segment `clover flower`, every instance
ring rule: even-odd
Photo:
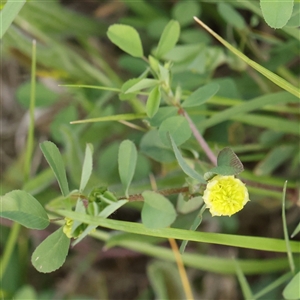
[[[249,200],[249,196],[248,191],[245,185],[242,181],[238,179],[233,176],[225,176],[217,175],[211,179],[208,183],[203,195],[203,199],[212,216],[230,216],[241,210],[244,206]]]

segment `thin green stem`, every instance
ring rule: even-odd
[[[32,55],[31,76],[31,83],[30,104],[30,123],[29,125],[27,141],[25,157],[24,170],[24,180],[25,182],[29,179],[30,173],[31,158],[32,158],[34,139],[34,126],[35,120],[34,116],[35,104],[35,98],[36,76],[36,42],[37,41],[33,40],[32,49]]]
[[[6,270],[7,266],[9,262],[17,240],[19,233],[21,225],[18,223],[13,223],[13,225],[10,232],[8,240],[6,244],[2,258],[0,262],[0,281],[1,281]]]

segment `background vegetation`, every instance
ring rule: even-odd
[[[156,118],[145,114],[148,89],[126,96],[124,83],[143,74],[148,66],[146,61],[128,54],[114,45],[112,36],[107,36],[108,26],[118,23],[132,26],[139,32],[145,57],[151,55],[163,62],[170,62],[172,90],[182,94],[184,99],[200,87],[209,83],[219,85],[219,91],[202,105],[185,108],[215,154],[225,147],[233,148],[246,169],[239,177],[247,184],[251,201],[241,212],[231,217],[213,217],[205,210],[199,231],[206,233],[213,232],[229,235],[207,235],[207,241],[192,231],[187,237],[195,242],[189,242],[183,258],[195,299],[238,299],[250,297],[261,299],[282,299],[282,292],[290,281],[299,279],[299,243],[292,244],[292,251],[285,248],[283,227],[291,234],[299,223],[299,111],[299,2],[288,1],[281,7],[269,7],[266,1],[123,1],[85,1],[20,2],[9,15],[2,24],[1,91],[1,134],[0,139],[1,195],[20,188],[34,196],[48,211],[50,218],[55,218],[62,202],[61,192],[39,146],[46,139],[59,146],[67,172],[69,190],[75,190],[82,184],[81,174],[86,144],[91,144],[93,149],[93,171],[85,189],[90,192],[94,187],[107,186],[119,197],[125,196],[118,170],[118,151],[123,140],[131,140],[137,147],[137,163],[129,194],[139,193],[155,188],[162,189],[182,187],[186,182],[186,176],[180,168],[171,148],[161,142],[157,130],[162,121],[178,111],[161,101],[161,106],[172,110],[160,110]],[[169,198],[177,209],[178,216],[171,229],[164,229],[152,237],[151,230],[139,228],[142,204],[137,202],[128,203],[103,222],[102,227],[70,249],[66,262],[60,269],[52,273],[41,274],[31,265],[31,255],[38,245],[63,222],[58,220],[42,231],[17,228],[8,219],[2,219],[0,240],[2,252],[1,291],[4,299],[185,299],[182,282],[166,237],[185,238],[173,228],[189,229],[199,212],[199,203],[187,205],[182,196],[175,195]],[[195,162],[201,174],[212,166],[193,136],[181,142],[181,152],[191,167]],[[162,32],[171,19],[179,21],[180,33],[177,45],[159,57],[156,51]],[[195,22],[192,16],[197,16],[232,46],[272,73],[258,72],[229,50]],[[286,226],[283,226],[283,187],[286,180]],[[32,39],[36,39],[36,71],[32,66]],[[31,71],[36,72],[35,101],[33,106]],[[98,118],[97,122],[70,124],[71,121],[92,119]],[[298,299],[295,290],[286,299]],[[283,240],[272,244],[268,237]],[[264,239],[246,239],[249,235]],[[83,85],[91,85],[99,88],[84,88]],[[291,252],[295,253],[291,264]]]

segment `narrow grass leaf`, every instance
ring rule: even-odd
[[[141,80],[140,80],[135,84],[131,87],[125,91],[124,92],[125,94],[130,93],[136,92],[146,88],[149,88],[155,86],[159,84],[159,81],[155,79],[151,79],[145,78]]]
[[[293,232],[291,236],[291,238],[295,237],[300,231],[300,221],[299,223]]]
[[[120,114],[109,116],[95,118],[83,120],[73,121],[69,123],[72,124],[76,124],[91,123],[98,122],[117,121],[128,121],[138,119],[142,119],[146,117],[147,117],[146,113],[135,113],[137,114],[131,113],[133,114]]]
[[[286,253],[286,245],[284,240],[262,237],[258,237],[237,235],[203,232],[195,232],[188,230],[169,228],[154,229],[146,228],[143,224],[109,219],[104,219],[70,211],[63,210],[59,210],[56,212],[63,216],[78,220],[83,223],[96,225],[114,230],[119,230],[125,232],[133,233],[164,238],[169,238],[193,241],[197,242],[208,243],[237,247],[260,250],[262,251],[281,252]],[[294,253],[300,253],[300,241],[290,241],[291,251]]]
[[[148,228],[154,229],[163,228],[171,225],[175,220],[177,215],[174,207],[168,199],[162,195],[157,193],[153,191],[146,191],[142,193],[144,199],[144,203],[143,208],[141,214],[143,224]]]
[[[68,253],[70,243],[70,239],[65,235],[63,231],[63,226],[56,231],[47,237],[35,250],[32,255],[31,261],[33,265],[39,272],[46,273],[52,272],[56,270],[62,266],[65,260]]]
[[[299,121],[293,121],[282,118],[277,117],[260,115],[256,114],[246,114],[248,115],[236,116],[232,117],[231,119],[247,124],[252,125],[263,128],[267,128],[278,132],[282,132],[292,134],[299,136],[300,135],[299,126]]]
[[[272,291],[281,286],[287,282],[287,280],[291,279],[292,275],[292,273],[290,272],[288,273],[286,273],[270,283],[270,284],[266,286],[261,290],[255,294],[254,295],[254,296],[256,299],[260,298],[271,291]]]
[[[206,85],[199,88],[195,91],[182,103],[182,107],[193,107],[201,105],[211,98],[212,97],[217,93],[220,87],[218,84],[214,83],[210,83]]]
[[[133,27],[126,25],[118,24],[114,24],[109,27],[107,33],[108,38],[110,39],[112,43],[113,43],[121,49],[132,56],[137,57],[143,57],[143,49],[140,37],[138,33]]]
[[[257,165],[254,170],[254,174],[258,176],[267,175],[269,175],[281,165],[282,165],[288,160],[293,157],[297,150],[297,146],[295,145],[279,145],[281,146],[274,147]]]
[[[63,196],[67,196],[69,193],[68,180],[67,182],[66,171],[64,165],[64,163],[61,155],[56,145],[50,141],[46,141],[42,143],[41,142],[40,147],[47,161],[51,168],[54,173],[60,187]]]
[[[178,146],[182,144],[188,140],[191,137],[192,133],[188,121],[182,116],[173,116],[175,117],[170,117],[163,121],[160,126],[159,129],[159,136],[161,140],[166,146],[170,146],[170,140],[168,134],[172,136],[175,143]]]
[[[0,197],[0,217],[12,220],[28,228],[33,229],[37,229],[41,230],[46,228],[49,224],[49,219],[47,214],[45,210],[41,204],[32,196],[26,192],[21,190],[14,190]]]
[[[26,0],[21,0],[17,1],[13,0],[8,0],[4,6],[4,7],[0,12],[1,27],[0,34],[0,38],[1,40],[3,36],[15,18],[16,17],[23,6],[25,4]]]
[[[152,119],[157,112],[159,108],[161,99],[161,94],[159,86],[157,86],[153,88],[148,97],[146,106],[146,110],[147,116]]]
[[[172,20],[166,25],[164,29],[159,41],[157,48],[155,52],[155,57],[160,58],[165,54],[171,50],[176,44],[179,38],[180,32],[180,26],[178,21]]]
[[[92,144],[87,144],[86,147],[85,154],[82,171],[81,177],[80,186],[79,190],[82,191],[84,190],[89,179],[91,175],[93,167],[92,154],[93,156],[93,148]]]
[[[285,92],[279,92],[277,93],[269,94],[258,97],[244,102],[236,106],[234,106],[219,112],[210,118],[202,122],[201,125],[207,128],[220,123],[224,121],[228,120],[233,117],[238,117],[245,114],[255,110],[263,108],[265,106],[273,104],[273,105],[281,103],[296,103],[300,101],[294,96]]]
[[[137,160],[137,152],[136,147],[132,141],[128,140],[124,140],[121,144],[119,148],[118,157],[118,168],[120,177],[124,190],[126,197],[128,197],[128,190],[134,174]]]
[[[185,299],[186,297],[184,292],[183,285],[178,270],[175,265],[169,262],[161,261],[154,261],[149,264],[147,268],[147,274],[149,279],[155,295],[155,299]]]
[[[282,219],[283,227],[284,237],[286,244],[286,249],[291,271],[293,274],[295,271],[295,264],[293,258],[292,252],[291,250],[289,237],[286,219],[285,210],[285,199],[286,195],[287,181],[285,181],[283,190],[282,201]]]
[[[170,139],[173,150],[176,158],[180,166],[184,173],[193,178],[199,182],[203,183],[207,183],[206,182],[203,177],[199,174],[186,163],[179,150],[174,140],[170,134],[168,134],[168,135]]]
[[[285,299],[290,300],[295,300],[300,299],[300,290],[299,286],[300,278],[300,270],[292,279],[288,284],[283,291],[283,295]]]
[[[273,1],[267,0],[260,0],[260,5],[264,19],[269,26],[273,28],[281,28],[285,26],[292,15],[293,10],[294,0],[277,0]]]
[[[248,299],[255,300],[255,299],[250,288],[249,283],[248,283],[246,278],[238,263],[235,261],[236,274],[242,291],[244,300],[245,299]]]
[[[250,59],[245,55],[234,47],[211,29],[201,21],[198,18],[194,17],[195,20],[212,35],[218,40],[227,48],[236,55],[244,61],[250,66],[256,70],[264,76],[280,87],[285,90],[299,98],[300,98],[300,90],[279,76],[265,68],[261,66],[261,65]]]
[[[67,84],[65,85],[58,85],[64,87],[76,88],[80,88],[97,89],[102,90],[113,91],[118,93],[122,91],[119,88],[103,86],[86,85],[79,84],[77,85]]]

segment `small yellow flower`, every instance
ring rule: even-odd
[[[65,220],[66,222],[63,228],[63,232],[65,233],[68,238],[72,238],[73,237],[72,233],[72,229],[73,221],[72,219],[66,217]]]
[[[233,176],[225,176],[217,175],[211,179],[208,183],[203,195],[203,199],[212,216],[230,216],[241,210],[244,206],[249,200],[249,196],[248,191],[245,185],[242,181],[238,179]]]

